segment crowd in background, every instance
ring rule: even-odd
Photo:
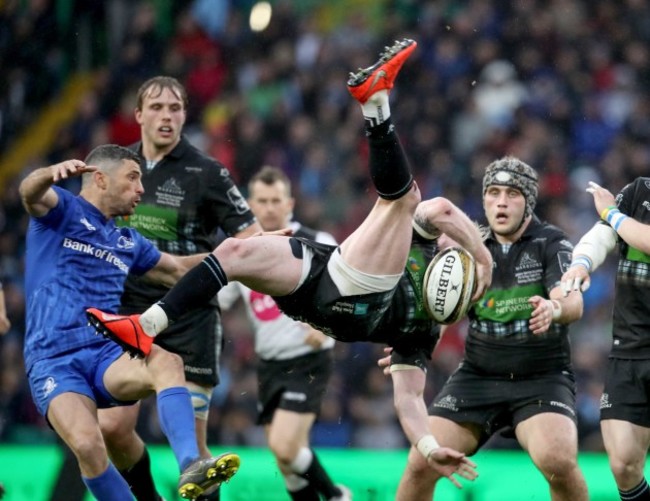
[[[396,83],[392,112],[424,197],[447,196],[478,221],[482,218],[481,181],[484,167],[508,152],[537,168],[541,181],[537,215],[563,228],[575,242],[597,219],[591,197],[583,192],[590,179],[616,192],[635,177],[647,175],[650,167],[650,4],[642,0],[419,1],[415,0],[275,1],[270,25],[263,32],[252,32],[247,20],[253,1],[217,0],[130,2],[118,0],[99,2],[31,0],[3,2],[0,7],[0,65],[5,76],[0,85],[0,151],[7,150],[75,70],[93,71],[95,86],[79,98],[76,119],[60,132],[47,155],[31,159],[21,175],[35,168],[71,158],[82,159],[95,145],[108,142],[126,145],[139,139],[139,127],[133,116],[137,86],[157,73],[178,77],[188,88],[190,103],[186,133],[192,142],[228,166],[243,190],[251,174],[267,163],[280,167],[291,177],[297,202],[296,217],[307,225],[325,230],[341,241],[363,220],[375,198],[367,170],[367,154],[358,104],[348,96],[345,84],[349,71],[374,63],[378,49],[406,35],[419,43]],[[382,346],[339,343],[335,349],[336,366],[313,437],[313,445],[393,448],[407,445],[393,410],[391,383],[376,366]],[[28,442],[53,440],[54,435],[33,407],[22,363],[22,341],[24,333],[23,260],[27,218],[16,192],[19,176],[1,188],[0,225],[0,269],[12,330],[0,340],[0,441]],[[253,336],[241,310],[224,315],[225,344],[222,361],[222,382],[216,390],[209,426],[210,442],[222,444],[264,445],[263,429],[255,426],[256,384]],[[609,349],[615,263],[609,261],[594,274],[591,288],[585,295],[585,316],[570,329],[578,387],[580,449],[603,450],[597,425],[604,364]],[[453,326],[436,351],[429,373],[428,402],[462,356],[465,323]],[[152,401],[141,412],[140,432],[148,442],[163,441]],[[493,441],[492,447],[512,447],[506,439]]]

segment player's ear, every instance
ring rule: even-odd
[[[106,189],[108,185],[108,181],[106,173],[100,170],[98,170],[92,173],[93,177],[93,181],[95,185],[97,185],[100,189],[104,190]]]

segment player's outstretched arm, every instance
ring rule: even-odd
[[[423,370],[416,366],[395,364],[390,367],[390,361],[385,358],[379,361],[380,366],[388,367],[388,371],[392,376],[394,388],[394,401],[399,421],[408,439],[426,459],[430,467],[435,470],[438,474],[447,478],[458,488],[463,488],[456,476],[470,480],[474,480],[478,475],[476,471],[476,464],[467,458],[461,452],[445,447],[440,447],[430,430],[428,422],[428,415],[423,396],[426,380],[426,376]]]
[[[52,185],[61,180],[66,178],[79,176],[86,172],[92,172],[98,169],[93,166],[88,166],[82,161],[72,159],[48,167],[44,167],[37,169],[32,172],[20,183],[19,191],[23,205],[29,214],[37,217],[45,215],[51,209],[55,207],[58,202],[58,197],[55,191],[51,189]]]

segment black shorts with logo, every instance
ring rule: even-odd
[[[298,413],[319,413],[321,404],[333,367],[333,361],[331,350],[321,350],[321,351],[286,360],[260,360],[258,367],[258,406],[259,414],[257,423],[262,425],[271,423],[275,409],[282,409]]]
[[[577,423],[575,407],[576,388],[573,373],[568,370],[522,377],[498,376],[483,373],[463,363],[450,377],[429,407],[429,415],[442,417],[458,423],[472,423],[482,428],[481,445],[496,432],[501,430],[504,436],[513,437],[516,426],[523,421],[535,415],[546,412],[552,412],[566,415]]]
[[[600,404],[600,419],[614,419],[626,421],[643,427],[650,428],[650,360],[644,359],[627,359],[609,358],[607,367],[604,388]]]

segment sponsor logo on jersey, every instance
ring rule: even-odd
[[[64,238],[63,243],[63,248],[77,252],[93,256],[98,259],[103,260],[113,265],[125,273],[128,273],[129,267],[118,257],[109,250],[100,248],[97,248],[90,244],[79,242],[69,238]]]
[[[645,201],[642,204],[642,208],[643,206],[646,210],[650,210],[650,203],[649,201]],[[648,183],[648,181],[645,182]]]
[[[417,272],[421,269],[420,265],[417,260],[413,257],[409,255],[407,265],[410,270],[413,271]]]
[[[80,223],[84,225],[88,231],[96,231],[96,227],[95,227],[87,220],[88,219],[84,217],[80,219]]]
[[[294,401],[299,402],[304,402],[308,399],[305,393],[291,391],[287,391],[282,394],[282,398],[286,400]]]
[[[550,405],[554,407],[559,407],[568,411],[571,415],[575,416],[575,411],[565,403],[556,401],[550,401],[549,404]]]
[[[353,303],[341,301],[337,301],[331,308],[332,312],[338,313],[342,313],[356,315],[367,315],[370,306],[366,303]]]
[[[141,234],[149,239],[170,241],[178,239],[178,212],[174,209],[167,207],[158,207],[154,205],[146,204],[140,204],[136,209],[135,214],[127,217],[121,217],[116,219],[116,224],[121,227],[128,226],[137,229]]]
[[[53,377],[48,377],[43,385],[42,389],[43,393],[43,397],[46,397],[54,391],[54,389],[58,386]]]
[[[483,299],[480,303],[481,307],[486,308],[494,308],[494,307],[496,303],[495,299],[492,296],[491,298]]]
[[[610,408],[613,406],[612,405],[609,401],[609,396],[607,393],[603,393],[601,396],[599,409],[600,407],[601,411],[603,409]]]
[[[362,303],[358,303],[360,304],[355,304],[354,309],[354,314],[357,315],[366,315],[368,312],[369,306],[370,305]]]
[[[211,375],[214,371],[210,368],[196,367],[185,364],[184,366],[184,370],[185,372],[194,374]]]
[[[457,402],[457,398],[450,395],[446,395],[432,405],[435,407],[445,408],[454,412],[458,412]]]

